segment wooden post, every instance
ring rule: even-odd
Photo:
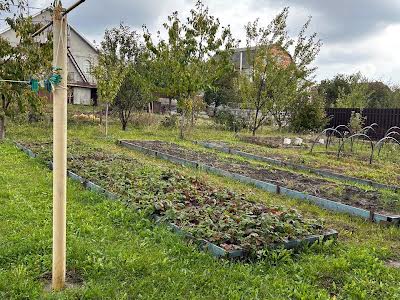
[[[107,138],[108,134],[108,118],[109,108],[109,104],[107,101],[106,105],[106,109],[105,124],[105,135]]]
[[[60,85],[55,87],[53,98],[53,254],[52,277],[52,288],[57,291],[65,287],[66,267],[66,196],[67,152],[67,50],[67,20],[66,16],[62,16],[62,7],[59,0],[57,5],[54,10],[53,21],[53,67],[61,68],[61,73],[62,79]]]

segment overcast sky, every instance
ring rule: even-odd
[[[244,41],[244,25],[248,22],[260,17],[260,24],[267,24],[283,7],[290,6],[289,27],[291,35],[296,35],[302,24],[307,20],[308,16],[313,16],[311,30],[316,31],[324,43],[316,63],[318,67],[317,74],[317,80],[333,77],[337,73],[349,74],[359,71],[371,78],[393,84],[400,84],[400,0],[207,0],[207,4],[212,14],[218,17],[223,25],[230,24],[235,37]],[[141,32],[141,27],[144,23],[153,31],[160,29],[167,16],[173,11],[178,11],[185,17],[195,1],[185,0],[88,0],[69,16],[69,22],[73,25],[90,40],[100,41],[104,32],[105,28],[118,25],[121,21],[135,28]],[[29,0],[31,7],[43,8],[53,2],[48,0]],[[75,0],[63,0],[64,7],[70,5]],[[31,9],[31,13],[37,12],[37,9]]]

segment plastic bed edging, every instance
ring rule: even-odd
[[[126,147],[151,155],[180,164],[207,171],[219,175],[234,179],[244,183],[251,184],[266,191],[291,197],[297,199],[304,200],[311,203],[328,210],[338,212],[345,213],[378,223],[384,222],[393,225],[400,225],[400,216],[395,216],[378,214],[371,211],[323,198],[318,197],[294,190],[289,189],[272,183],[258,180],[242,175],[217,168],[204,164],[176,157],[168,154],[153,150],[125,141],[119,140],[119,144]]]

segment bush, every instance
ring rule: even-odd
[[[326,126],[328,120],[326,116],[324,99],[316,93],[312,93],[311,95],[307,94],[300,98],[296,105],[293,106],[293,111],[291,112],[290,123],[290,129],[295,132],[301,132],[318,131]]]
[[[176,114],[172,114],[174,115],[169,115],[165,116],[163,120],[161,122],[161,126],[162,126],[166,128],[177,128],[178,124],[178,115]]]
[[[139,112],[132,115],[131,119],[131,123],[134,127],[139,128],[148,127],[156,125],[158,125],[159,120],[155,114],[152,114],[143,112]]]
[[[363,129],[365,121],[365,119],[366,118],[362,117],[361,113],[356,113],[354,110],[353,112],[352,110],[351,115],[348,125],[352,133],[359,133]]]
[[[226,129],[231,131],[238,132],[243,129],[247,128],[247,122],[245,117],[239,115],[232,112],[228,110],[219,110],[215,116],[215,119],[216,123],[221,125]]]

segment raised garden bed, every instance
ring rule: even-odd
[[[194,142],[207,148],[218,150],[223,152],[233,154],[252,159],[265,162],[269,164],[275,165],[283,167],[288,167],[292,169],[310,172],[324,177],[345,181],[357,184],[361,184],[373,187],[379,189],[386,189],[391,190],[396,192],[400,191],[400,186],[388,185],[369,180],[348,176],[330,171],[329,170],[317,169],[306,166],[293,163],[273,158],[263,156],[242,151],[237,148],[233,147],[228,147],[225,143],[205,142]]]
[[[234,258],[262,258],[266,249],[281,247],[289,249],[295,248],[318,241],[337,237],[337,232],[333,230],[325,230],[321,221],[304,219],[296,210],[264,206],[264,204],[252,202],[244,195],[240,195],[226,189],[218,189],[207,184],[197,178],[185,176],[179,173],[168,170],[152,169],[132,158],[105,152],[99,149],[90,149],[82,150],[77,147],[73,147],[74,151],[69,154],[68,163],[69,169],[68,176],[74,180],[80,182],[90,189],[104,194],[111,199],[122,197],[130,207],[134,208],[158,222],[166,223],[175,231],[197,243],[202,250],[207,250],[217,257]],[[35,149],[43,152],[43,160],[49,159],[49,145],[30,144]],[[34,151],[18,143],[18,147],[32,157],[36,157]]]
[[[306,149],[310,147],[306,144],[300,145],[289,144],[291,145],[287,145],[283,144],[284,138],[278,137],[264,137],[248,136],[238,135],[238,139],[243,142],[249,143],[257,145],[264,146],[270,148],[287,148],[302,149]]]
[[[309,201],[315,204],[328,209],[347,213],[358,216],[378,222],[388,222],[392,224],[400,224],[400,214],[398,194],[393,193],[389,196],[394,196],[393,203],[385,203],[380,198],[384,195],[379,191],[369,191],[350,185],[340,184],[315,177],[308,176],[276,168],[271,168],[267,169],[265,166],[254,164],[248,162],[229,159],[224,159],[208,152],[195,151],[184,148],[174,144],[156,141],[120,141],[122,145],[179,163],[186,164],[195,167],[200,168],[245,182],[253,184],[263,189],[274,192]]]
[[[350,142],[347,142],[345,146],[346,151],[341,153],[340,158],[337,157],[338,145],[336,142],[331,145],[329,149],[325,149],[325,145],[317,145],[311,154],[309,150],[301,149],[276,149],[264,146],[257,146],[256,144],[247,142],[237,143],[227,143],[216,141],[218,143],[223,143],[229,147],[233,147],[237,150],[253,154],[300,165],[308,166],[312,168],[325,169],[334,173],[345,174],[349,176],[375,181],[384,184],[398,186],[400,182],[400,172],[398,156],[393,153],[388,157],[382,154],[379,160],[374,161],[372,165],[369,164],[370,150],[370,145],[366,145],[362,147],[363,143],[361,140],[354,143],[354,152],[350,153]]]

